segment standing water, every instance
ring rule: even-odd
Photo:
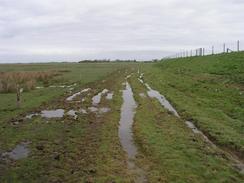
[[[100,103],[102,95],[107,93],[108,91],[109,90],[105,89],[104,90],[96,95],[92,98],[92,104],[96,106],[97,105]]]
[[[137,106],[135,101],[133,97],[133,93],[131,87],[127,81],[126,84],[126,88],[123,92],[123,104],[121,108],[121,114],[119,130],[119,134],[120,142],[124,150],[127,152],[128,158],[127,162],[129,170],[134,171],[137,175],[135,182],[146,182],[146,180],[145,175],[143,170],[136,166],[135,162],[134,162],[136,157],[137,151],[137,149],[134,143],[132,131],[133,120],[135,112],[134,110],[135,110]]]
[[[10,152],[6,152],[1,155],[5,157],[6,156],[7,156],[12,159],[15,160],[17,160],[28,157],[30,151],[29,150],[27,147],[29,143],[30,142],[22,142],[22,143],[18,145]]]

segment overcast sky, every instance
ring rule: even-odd
[[[244,0],[145,0],[0,0],[0,63],[7,62],[29,62],[52,61],[76,61],[84,59],[134,59],[145,60],[164,57],[175,52],[205,46],[220,45],[224,42],[231,43],[239,39],[244,42]]]

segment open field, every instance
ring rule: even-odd
[[[83,64],[69,63],[52,63],[48,64],[0,64],[0,72],[28,72],[59,71],[61,74],[56,77],[47,79],[47,87],[44,82],[36,83],[36,86],[42,87],[39,89],[37,89],[30,92],[23,92],[22,97],[22,106],[20,109],[16,109],[16,93],[0,93],[0,100],[1,103],[0,108],[0,120],[6,119],[15,115],[39,106],[41,104],[61,95],[64,95],[68,89],[59,86],[70,86],[76,83],[76,85],[71,87],[75,89],[85,84],[92,82],[96,80],[101,80],[109,73],[117,69],[125,66],[127,64],[109,64],[105,63],[101,64],[91,64],[87,63]],[[57,86],[55,87],[49,87],[51,86]]]
[[[0,182],[14,182],[18,183],[33,182],[48,182],[52,183],[65,182],[96,182],[100,183],[117,182],[192,182],[196,183],[223,182],[238,183],[244,181],[244,168],[243,164],[244,144],[244,82],[244,53],[189,58],[152,63],[78,63],[1,65],[0,72],[40,72],[55,71],[59,74],[50,78],[48,84],[42,81],[36,81],[36,89],[22,92],[21,108],[16,108],[16,93],[0,93]]]

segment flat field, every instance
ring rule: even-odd
[[[54,183],[61,182],[97,182],[101,183],[114,182],[203,182],[244,182],[244,175],[243,156],[244,150],[244,52],[231,54],[189,58],[163,61],[156,63],[73,63],[29,64],[18,64],[0,65],[0,72],[8,73],[17,72],[57,72],[58,74],[45,81],[36,81],[34,89],[22,92],[20,107],[16,108],[16,93],[0,93],[0,182],[24,183],[29,182],[37,183],[48,182]]]

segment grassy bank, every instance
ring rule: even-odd
[[[186,58],[169,60],[154,64],[143,64],[140,70],[145,73],[144,79],[154,88],[158,90],[168,98],[173,103],[176,108],[185,119],[190,119],[213,140],[224,148],[227,148],[238,155],[243,159],[244,149],[244,77],[244,52],[227,54],[211,56]]]
[[[197,182],[195,183],[204,182],[241,182],[243,177],[232,167],[231,163],[226,160],[222,153],[217,150],[204,141],[198,134],[194,134],[185,124],[184,121],[174,116],[162,107],[156,99],[151,99],[147,96],[145,86],[138,82],[137,78],[134,77],[130,80],[132,85],[134,96],[137,102],[138,106],[136,113],[134,127],[134,136],[139,147],[140,153],[138,157],[138,164],[146,170],[149,182]],[[138,95],[144,92],[144,96]]]

